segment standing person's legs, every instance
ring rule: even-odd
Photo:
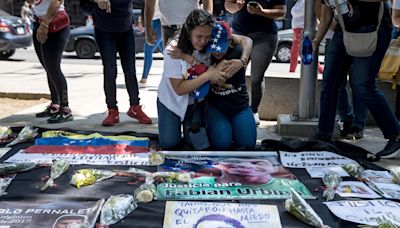
[[[159,136],[159,141],[160,147],[164,150],[178,149],[178,148],[181,143],[181,122],[179,116],[178,116],[172,112],[166,107],[157,99],[158,124]]]
[[[252,81],[251,92],[251,108],[256,120],[257,124],[259,124],[258,113],[257,115],[259,105],[261,101],[263,93],[262,89],[262,85],[264,78],[264,74],[268,67],[271,61],[277,46],[277,35],[269,33],[261,32],[249,34],[248,35],[253,41],[253,47],[251,55],[251,77]]]
[[[163,45],[164,49],[168,43],[169,39],[176,35],[176,32],[179,30],[166,26],[162,26],[162,33]]]
[[[141,107],[139,104],[139,93],[138,84],[136,76],[135,61],[135,49],[134,36],[133,29],[117,34],[116,35],[117,51],[118,51],[125,78],[125,84],[129,95],[130,101],[130,107],[127,113],[130,117],[137,119],[140,123],[151,124],[152,120],[143,112]]]
[[[98,46],[102,61],[103,66],[104,80],[104,92],[105,92],[107,108],[109,109],[118,110],[116,96],[116,87],[117,67],[116,58],[117,49],[116,38],[114,33],[106,32],[95,28],[95,34],[96,42]]]
[[[345,79],[340,87],[338,96],[337,105],[337,112],[339,116],[340,120],[343,124],[343,126],[340,133],[343,137],[347,136],[348,133],[350,133],[352,128],[354,116],[353,115],[352,109],[349,103],[349,99],[347,89],[346,87],[347,83],[347,78],[345,78]]]
[[[152,21],[152,27],[155,32],[157,36],[157,38],[154,45],[150,45],[146,42],[144,42],[144,63],[142,77],[140,81],[140,83],[146,83],[147,78],[149,74],[152,64],[154,51],[159,47],[162,53],[163,49],[161,44],[162,44],[161,24],[160,19],[158,19]]]
[[[40,63],[46,71],[47,78],[47,82],[49,86],[51,99],[51,103],[53,104],[60,105],[60,99],[58,96],[57,91],[54,85],[54,83],[51,79],[45,67],[44,66],[42,52],[42,44],[36,39],[36,35],[39,24],[35,22],[34,25],[33,33],[32,35],[33,45],[35,49],[36,54],[38,57]],[[43,111],[43,113],[45,115],[40,115],[37,117],[45,117],[50,116],[49,110],[45,111]]]
[[[323,80],[321,84],[320,109],[319,123],[318,128],[318,133],[317,137],[324,140],[329,140],[331,137],[334,129],[337,106],[337,101],[339,89],[346,77],[351,61],[345,50],[343,43],[343,33],[336,32],[334,36],[331,40],[329,45],[329,49],[326,58],[325,68],[323,76]]]
[[[381,91],[380,91],[376,85],[376,76],[378,73],[380,65],[390,41],[390,29],[388,28],[381,27],[379,31],[377,47],[375,53],[370,57],[354,57],[353,60],[352,72],[350,81],[353,92],[353,96],[357,98],[359,101],[363,101],[373,116],[378,125],[382,131],[385,138],[391,139],[399,135],[400,129],[398,122],[394,114]]]
[[[74,120],[69,107],[68,94],[67,82],[64,75],[61,70],[60,66],[62,58],[62,54],[66,46],[69,36],[71,28],[67,27],[59,31],[52,33],[48,33],[48,38],[44,44],[43,43],[41,47],[43,63],[47,73],[53,83],[55,89],[59,98],[60,104],[60,108],[58,112],[53,114],[48,121],[50,123],[57,123]]]
[[[303,29],[301,28],[294,28],[293,31],[293,40],[292,45],[290,51],[290,67],[289,72],[295,72],[298,64],[298,59],[300,48],[300,44],[302,39],[302,35]]]

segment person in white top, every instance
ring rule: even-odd
[[[205,11],[201,10],[194,10],[189,15],[182,28],[182,30],[176,44],[172,42],[167,46],[164,52],[164,70],[161,81],[158,88],[158,97],[157,101],[158,117],[159,142],[162,149],[177,149],[181,144],[181,124],[183,124],[183,129],[185,142],[189,145],[193,145],[192,140],[188,136],[188,129],[192,123],[204,124],[204,103],[200,99],[196,105],[196,109],[192,111],[195,102],[193,96],[192,92],[210,81],[211,83],[224,82],[227,75],[227,73],[222,72],[222,64],[217,66],[209,66],[211,61],[210,56],[203,51],[208,43],[211,36],[212,26],[214,22],[212,15]],[[188,70],[192,65],[197,67],[200,62],[209,67],[205,72],[199,74],[198,77],[191,80],[186,80],[188,75]],[[186,61],[172,58],[168,53],[175,45],[185,54],[189,54],[193,57],[190,61]]]
[[[302,39],[302,35],[304,30],[304,26],[305,0],[297,0],[294,6],[292,7],[291,12],[292,18],[291,23],[293,31],[293,40],[290,52],[290,63],[289,72],[295,72],[298,64],[298,58]],[[323,72],[323,68],[319,62],[318,63],[318,72],[322,74]],[[320,0],[316,0],[315,2],[319,1]],[[318,12],[315,13],[318,14]]]
[[[161,21],[163,36],[163,46],[165,47],[168,41],[182,26],[190,12],[196,9],[199,9],[199,0],[159,0],[159,8],[161,15]],[[145,9],[146,40],[150,44],[154,44],[156,40],[156,35],[151,24],[155,10],[156,0],[146,0]],[[203,9],[211,13],[212,13],[213,0],[203,0]]]
[[[65,77],[62,72],[60,66],[63,52],[69,38],[70,30],[70,23],[69,18],[64,8],[63,1],[59,0],[26,0],[30,4],[34,4],[33,11],[34,17],[33,40],[35,51],[41,63],[47,74],[47,79],[51,96],[51,104],[43,111],[36,114],[36,117],[50,117],[47,121],[50,123],[59,123],[74,120],[68,103],[68,96],[67,83]]]

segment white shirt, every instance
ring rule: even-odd
[[[400,0],[394,0],[393,3],[392,8],[395,9],[400,10]]]
[[[159,0],[159,6],[161,14],[161,24],[164,25],[183,25],[189,13],[196,9],[199,9],[199,1],[197,0]]]
[[[33,14],[39,17],[41,17],[45,16],[52,0],[34,0]],[[58,11],[63,11],[65,10],[64,3],[60,3],[62,4],[60,5]]]
[[[152,19],[152,20],[156,20],[161,18],[161,13],[159,7],[159,0],[156,0],[155,2],[154,15]]]
[[[304,9],[305,1],[306,0],[297,0],[295,4],[292,8],[291,10],[292,20],[291,19],[292,28],[304,28],[304,13],[305,7]]]
[[[172,86],[170,79],[184,79],[187,75],[187,71],[191,66],[187,62],[182,60],[172,59],[170,55],[167,54],[168,45],[164,50],[164,71],[158,89],[158,98],[162,104],[166,107],[172,112],[179,116],[182,122],[184,119],[187,108],[189,104],[189,94],[185,94],[180,96],[176,93]],[[211,58],[210,54],[203,54],[195,50],[192,54],[194,58],[208,66],[211,64]]]

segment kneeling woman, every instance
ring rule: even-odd
[[[216,22],[213,28],[211,40],[206,48],[207,52],[212,53],[212,61],[218,63],[224,59],[227,63],[227,65],[242,64],[243,67],[229,78],[223,83],[215,84],[211,86],[208,99],[209,103],[207,118],[207,129],[210,142],[212,148],[217,150],[236,149],[250,150],[255,148],[257,135],[256,126],[251,109],[249,106],[249,98],[246,87],[245,74],[245,69],[247,62],[247,58],[241,58],[242,52],[242,48],[235,40],[231,38],[231,33],[228,24],[224,22]]]

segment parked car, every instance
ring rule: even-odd
[[[93,26],[86,26],[84,27],[80,27],[72,29],[71,28],[69,40],[66,47],[64,51],[71,52],[75,51],[79,58],[89,59],[94,57],[98,49],[97,45],[95,41],[94,28]],[[145,40],[145,35],[144,31],[141,31],[137,25],[138,18],[141,14],[141,9],[133,9],[134,20],[134,24],[135,46],[135,53],[143,52],[143,48]]]
[[[277,62],[288,63],[290,62],[290,50],[292,45],[293,39],[293,30],[291,29],[288,29],[284,30],[278,31],[278,44],[277,49],[274,56],[275,56]],[[319,54],[325,54],[325,42],[323,39],[323,42],[321,42],[319,50]]]
[[[7,59],[15,53],[15,49],[20,48],[25,48],[29,47],[32,43],[32,36],[29,27],[22,18],[13,16],[2,10],[0,10],[0,59]]]
[[[94,27],[92,26],[86,26],[75,28],[71,30],[69,39],[66,47],[63,51],[70,52],[75,51],[79,58],[87,59],[94,58],[97,51],[98,53],[98,48],[95,40]],[[135,53],[143,52],[143,47],[145,40],[144,32],[140,31],[138,27],[134,27],[135,43]]]

